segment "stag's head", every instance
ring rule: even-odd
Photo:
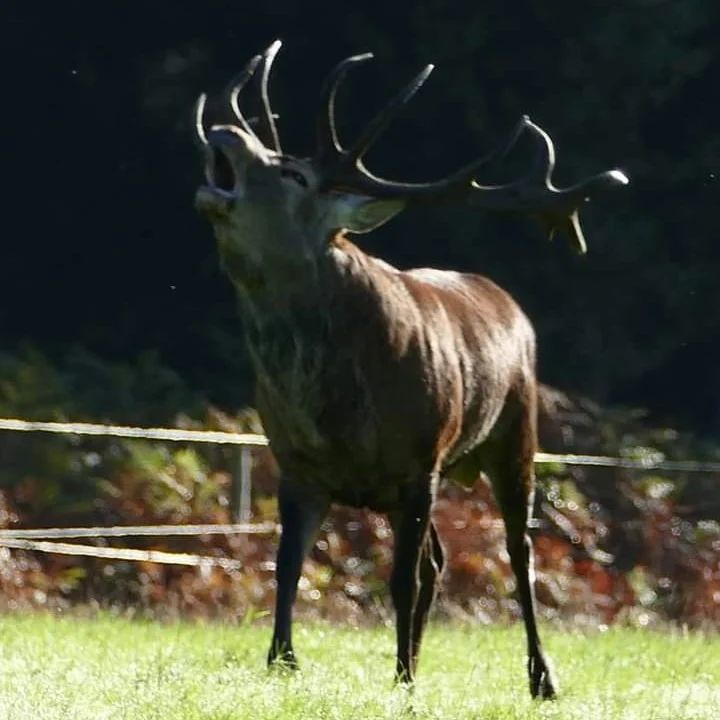
[[[313,158],[299,158],[282,152],[267,91],[268,74],[274,57],[280,45],[277,41],[261,56],[254,57],[226,92],[227,105],[233,115],[233,123],[212,125],[207,131],[203,121],[205,96],[201,96],[196,107],[196,131],[205,154],[206,184],[198,189],[195,205],[213,224],[226,263],[229,255],[256,266],[269,263],[286,263],[289,268],[310,260],[324,251],[332,237],[342,230],[358,233],[367,232],[388,220],[405,206],[405,199],[365,191],[349,182],[343,184],[338,160],[347,156],[337,142],[332,114],[336,87],[349,65],[370,58],[366,56],[352,57],[326,86],[325,115],[318,120],[318,148]],[[256,116],[245,119],[238,102],[240,92],[252,79],[256,86],[249,100],[255,100]]]
[[[198,189],[195,204],[213,224],[226,265],[236,280],[249,267],[265,267],[268,263],[285,264],[292,269],[321,255],[338,231],[362,233],[376,228],[413,202],[436,202],[456,198],[469,199],[488,210],[519,211],[539,218],[551,236],[557,230],[564,230],[582,252],[586,248],[578,220],[578,206],[599,188],[626,183],[628,179],[618,170],[608,171],[565,189],[554,188],[551,178],[554,162],[554,147],[548,135],[526,117],[520,121],[507,141],[485,157],[476,159],[445,179],[428,183],[404,183],[382,179],[372,174],[363,164],[363,157],[385,127],[427,79],[434,66],[428,65],[377,114],[350,147],[342,146],[335,127],[334,107],[336,91],[350,69],[371,59],[371,54],[349,57],[336,66],[325,82],[317,123],[316,150],[312,158],[299,158],[282,152],[268,93],[268,76],[281,42],[276,41],[262,55],[254,56],[225,92],[226,105],[232,121],[205,127],[205,94],[197,100],[195,116],[196,133],[205,157],[206,184]],[[538,145],[535,163],[525,177],[505,185],[483,186],[473,181],[479,168],[506,154],[527,130]],[[253,116],[244,117],[238,99],[247,85],[247,105],[253,108]]]

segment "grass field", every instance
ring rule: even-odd
[[[95,620],[59,619],[43,615],[0,617],[0,719],[5,720],[161,720],[190,720],[350,718],[476,718],[506,720],[513,718],[692,720],[720,718],[720,637],[619,629],[587,636],[545,629],[546,644],[554,660],[561,683],[561,699],[551,703],[532,702],[527,694],[524,666],[524,640],[521,628],[484,628],[432,626],[428,632],[415,693],[392,688],[393,632],[389,629],[350,629],[321,625],[297,625],[296,644],[304,670],[293,676],[266,672],[263,666],[269,631],[267,627],[187,624],[164,625],[103,617]]]

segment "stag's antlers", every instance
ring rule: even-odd
[[[344,150],[337,136],[334,117],[334,101],[337,90],[349,69],[372,58],[372,53],[350,57],[339,63],[327,78],[322,95],[322,104],[317,123],[317,145],[315,163],[322,172],[324,188],[352,190],[376,197],[405,199],[409,201],[442,201],[463,194],[476,204],[488,210],[525,213],[538,218],[551,239],[557,230],[565,231],[581,253],[586,252],[586,245],[579,220],[579,208],[594,192],[629,183],[628,176],[616,169],[593,176],[567,188],[556,188],[551,180],[556,158],[554,146],[549,135],[526,116],[517,124],[508,141],[487,155],[475,160],[446,178],[431,183],[401,183],[382,179],[369,172],[362,162],[363,157],[392,118],[413,96],[432,72],[433,66],[429,65],[416,77],[372,119],[349,150]],[[514,146],[525,130],[531,131],[539,143],[535,164],[525,176],[509,184],[490,186],[481,185],[473,180],[479,169],[499,157],[504,157]]]
[[[516,126],[507,141],[485,156],[474,160],[445,178],[428,183],[407,183],[388,180],[374,175],[364,165],[363,158],[393,117],[408,103],[429,76],[434,66],[428,65],[372,118],[349,149],[345,149],[339,140],[335,124],[335,96],[348,71],[373,58],[371,52],[346,58],[333,69],[324,83],[316,126],[316,150],[312,162],[320,178],[320,191],[343,190],[385,199],[400,199],[410,202],[442,202],[462,196],[486,210],[523,213],[538,219],[551,239],[557,231],[565,232],[581,253],[586,252],[586,244],[579,221],[580,205],[598,192],[630,182],[622,171],[615,169],[592,176],[566,188],[557,188],[551,179],[555,163],[555,149],[550,136],[526,116]],[[272,63],[281,45],[280,41],[274,41],[263,54],[253,57],[226,91],[228,102],[242,128],[274,152],[281,154],[281,147],[267,88]],[[529,172],[513,182],[499,185],[481,185],[474,180],[480,168],[508,153],[527,130],[537,141],[536,159]],[[249,99],[257,110],[255,128],[241,113],[238,103],[239,94],[252,78],[257,89]],[[198,98],[195,109],[195,127],[200,143],[208,145],[203,120],[205,94]]]

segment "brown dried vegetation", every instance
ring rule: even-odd
[[[618,622],[646,625],[669,620],[707,628],[720,623],[720,536],[717,476],[540,465],[536,517],[537,591],[543,617],[592,626]],[[231,477],[237,461],[236,449],[65,437],[27,436],[0,434],[0,459],[4,475],[0,490],[0,527],[216,523],[229,522]],[[0,609],[23,608],[105,608],[158,617],[197,616],[250,621],[269,612],[273,602],[276,535],[98,539],[99,544],[235,557],[244,563],[240,571],[80,558],[0,548]],[[392,543],[389,524],[383,515],[337,507],[328,519],[303,570],[297,607],[300,615],[354,623],[389,620],[391,611],[387,591]],[[437,611],[443,616],[488,622],[519,615],[504,545],[504,530],[489,488],[481,479],[470,493],[453,486],[441,488],[434,515],[449,557]],[[633,413],[610,411],[545,390],[541,425],[544,450],[644,456],[654,453],[712,456],[712,451],[669,430],[649,430]],[[268,450],[254,451],[253,521],[275,520],[276,467]],[[220,429],[257,429],[251,415],[233,419],[213,411],[205,426]]]

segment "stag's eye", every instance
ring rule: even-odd
[[[281,177],[285,177],[291,179],[302,187],[308,187],[308,183],[307,179],[303,174],[296,170],[286,167],[280,168],[280,173]]]

